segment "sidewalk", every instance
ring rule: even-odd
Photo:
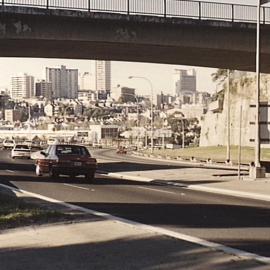
[[[162,184],[178,186],[189,189],[233,196],[261,200],[266,201],[270,201],[270,177],[254,180],[250,180],[247,175],[247,170],[243,171],[239,181],[235,168],[232,170],[228,170],[228,167],[209,168],[201,167],[196,164],[196,167],[172,169],[162,170],[164,169],[137,171],[125,171],[124,169],[120,172],[100,172],[107,175],[118,178],[137,181],[150,182]],[[104,163],[108,162],[108,160],[99,160],[99,162]],[[185,163],[183,164],[192,166],[193,162]],[[155,160],[157,159],[146,158],[145,161],[150,160]],[[177,164],[177,161],[173,162]]]

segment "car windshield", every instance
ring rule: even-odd
[[[56,149],[56,155],[75,155],[90,156],[89,152],[88,151],[85,147],[79,146],[75,146],[63,145],[61,146],[57,146]]]
[[[6,140],[5,143],[14,143],[14,141],[10,140]]]

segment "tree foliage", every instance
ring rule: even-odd
[[[216,72],[211,74],[211,75],[213,82],[217,82],[220,83],[224,82],[228,75],[227,69],[217,69],[217,71]]]

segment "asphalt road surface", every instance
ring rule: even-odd
[[[36,177],[34,171],[34,162],[30,160],[11,160],[8,151],[0,151],[0,183],[2,183],[63,201],[139,222],[202,238],[207,240],[261,255],[270,257],[270,205],[266,202],[232,197],[188,190],[177,187],[163,186],[147,183],[110,178],[97,174],[94,183],[90,184],[80,177],[75,178],[63,177],[56,179],[51,179],[47,176],[41,177]],[[100,165],[99,170],[121,171],[125,169],[132,170],[140,169],[151,170],[156,170],[160,168],[173,168],[182,166],[161,162],[145,161],[128,156],[116,156],[114,151],[94,150],[94,155],[108,161]]]

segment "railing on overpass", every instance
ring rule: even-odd
[[[90,12],[101,12],[118,13],[130,15],[148,15],[164,17],[169,17],[190,18],[203,20],[207,19],[236,22],[256,22],[256,6],[210,2],[186,0],[0,0],[0,4],[2,1],[2,6],[21,6],[36,7],[50,9],[63,9],[78,10]],[[261,7],[262,11],[262,15],[261,19],[262,23],[270,23],[270,8],[266,7]]]

